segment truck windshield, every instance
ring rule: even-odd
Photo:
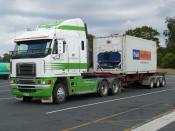
[[[42,57],[48,55],[49,51],[50,43],[51,45],[51,40],[33,40],[29,41],[21,41],[16,43],[15,50],[11,52],[12,58],[21,58],[26,57],[24,58],[29,57]]]

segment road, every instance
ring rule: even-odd
[[[139,87],[123,88],[122,93],[115,96],[109,96],[101,98],[94,94],[69,97],[66,103],[58,105],[48,104],[43,104],[37,99],[29,103],[24,103],[16,100],[10,93],[10,86],[8,81],[4,80],[0,80],[0,131],[65,131],[98,131],[96,130],[104,131],[125,131],[143,124],[165,113],[175,109],[175,76],[167,76],[167,86],[165,87],[151,89],[147,89],[143,87]],[[168,129],[168,131],[175,129],[175,121],[161,129],[161,131]]]

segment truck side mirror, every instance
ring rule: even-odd
[[[64,45],[63,40],[57,40],[58,46],[58,54],[63,54],[64,52]]]
[[[48,54],[51,54],[51,49],[49,47],[48,52]]]

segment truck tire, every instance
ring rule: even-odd
[[[23,96],[23,102],[30,102],[32,99],[32,97],[28,96]]]
[[[54,89],[53,92],[53,103],[56,104],[60,104],[64,102],[65,102],[67,95],[66,86],[64,84],[60,83],[58,83]]]
[[[109,88],[109,85],[107,81],[105,80],[103,80],[99,83],[98,88],[98,92],[101,97],[106,96],[107,96]]]
[[[158,77],[156,80],[155,87],[158,87],[156,88],[160,87],[160,79]]]
[[[160,87],[164,87],[166,84],[166,80],[164,76],[160,82]]]
[[[114,79],[111,84],[110,93],[111,95],[115,95],[121,92],[121,87],[119,81],[116,79]]]
[[[151,79],[149,83],[148,88],[150,89],[154,88],[154,79]]]

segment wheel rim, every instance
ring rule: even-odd
[[[119,88],[117,83],[114,83],[112,87],[113,88],[113,92],[116,93],[118,92]]]
[[[106,95],[107,93],[107,85],[105,84],[103,84],[101,90],[103,95]]]
[[[162,86],[165,86],[165,80],[162,81]]]
[[[152,82],[151,80],[150,87],[153,88],[154,84],[153,80]]]
[[[161,86],[160,85],[160,81],[158,79],[157,83],[157,87]]]
[[[65,92],[63,88],[61,86],[59,89],[58,87],[57,94],[57,98],[59,101],[63,101],[65,97]]]

